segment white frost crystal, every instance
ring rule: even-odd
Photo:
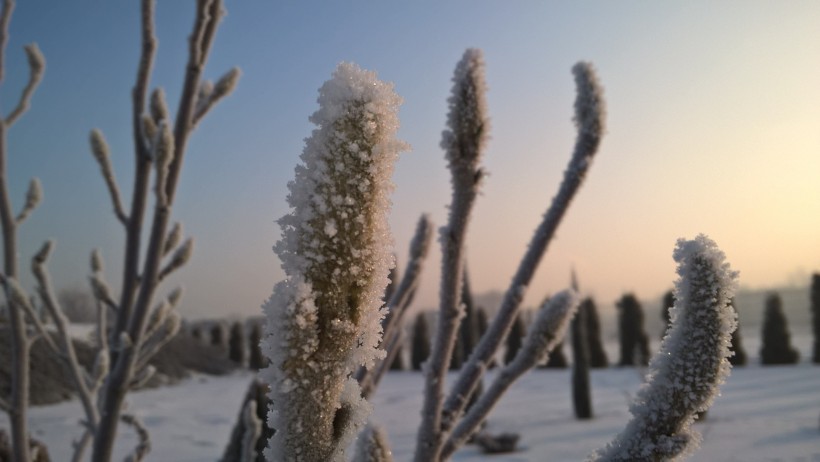
[[[678,240],[674,255],[680,277],[675,286],[675,305],[671,310],[672,326],[665,337],[660,351],[651,361],[646,384],[642,387],[630,409],[633,419],[619,436],[603,450],[594,456],[595,460],[612,461],[658,461],[673,460],[689,453],[697,447],[700,437],[691,427],[697,413],[708,409],[731,368],[729,363],[731,336],[737,325],[735,311],[730,304],[737,285],[737,272],[731,270],[724,254],[710,238],[700,234],[695,240]]]
[[[319,108],[309,119],[317,126],[307,140],[293,181],[289,183],[291,213],[279,219],[283,238],[274,246],[287,278],[275,286],[273,294],[263,307],[267,317],[267,333],[262,345],[272,364],[261,373],[270,386],[273,409],[268,422],[276,431],[265,457],[277,461],[317,461],[344,460],[344,449],[367,418],[369,405],[361,399],[358,384],[348,378],[361,365],[369,366],[385,353],[377,348],[381,339],[382,298],[393,262],[392,241],[388,223],[393,166],[399,152],[407,146],[394,138],[399,125],[397,113],[401,100],[391,85],[378,80],[375,73],[363,70],[354,64],[341,63],[319,91]]]

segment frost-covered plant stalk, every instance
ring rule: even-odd
[[[370,423],[360,435],[356,445],[356,451],[353,458],[353,462],[393,462],[392,452],[384,430],[379,426]]]
[[[394,138],[399,125],[397,113],[401,100],[391,85],[378,80],[375,73],[363,70],[353,64],[341,63],[319,91],[319,109],[309,118],[317,127],[307,140],[295,178],[290,184],[288,201],[293,211],[278,221],[282,228],[282,239],[274,246],[287,278],[275,286],[272,296],[264,307],[267,317],[267,329],[264,349],[272,364],[262,373],[271,386],[270,396],[273,402],[269,425],[276,430],[265,456],[272,461],[321,461],[344,460],[344,450],[369,415],[369,405],[361,398],[359,384],[349,376],[361,365],[369,366],[384,353],[377,348],[381,338],[382,298],[393,262],[392,245],[387,222],[393,165],[405,145]]]
[[[594,455],[594,460],[609,461],[662,461],[675,459],[695,449],[699,442],[699,435],[691,427],[697,413],[707,410],[717,393],[718,387],[728,375],[731,367],[728,360],[731,335],[736,326],[736,314],[730,303],[737,284],[737,272],[731,270],[724,254],[710,238],[700,235],[693,240],[679,240],[674,253],[679,276],[675,289],[675,304],[671,311],[672,325],[658,353],[650,364],[647,382],[639,392],[630,410],[634,417],[620,435],[604,449]]]
[[[546,362],[557,345],[562,342],[568,326],[576,311],[579,301],[577,293],[572,290],[564,290],[545,302],[527,333],[518,352],[510,363],[504,367],[486,391],[482,393],[476,402],[454,428],[442,450],[441,459],[448,460],[455,450],[462,446],[481,424],[501,397],[517,379],[540,363]]]
[[[8,413],[11,432],[12,460],[23,462],[28,462],[30,458],[27,418],[29,395],[29,352],[33,339],[28,336],[25,308],[21,298],[13,295],[10,284],[17,284],[18,268],[17,230],[39,203],[42,195],[40,184],[36,178],[30,182],[24,205],[15,216],[7,180],[6,162],[7,158],[7,131],[28,109],[33,95],[44,74],[45,60],[37,45],[33,43],[24,47],[28,60],[29,78],[17,104],[7,115],[0,114],[0,229],[2,233],[3,264],[0,268],[0,279],[5,290],[9,320],[2,341],[10,343],[11,361],[11,393],[10,397],[0,396],[0,409]],[[4,57],[9,35],[9,26],[15,5],[14,0],[4,0],[0,14],[0,82],[4,73]]]
[[[452,196],[448,225],[441,230],[442,264],[438,320],[430,358],[424,369],[425,381],[422,417],[417,438],[416,462],[422,462],[436,460],[443,441],[441,411],[444,399],[444,377],[450,363],[463,311],[460,301],[461,289],[461,278],[464,266],[463,247],[470,213],[478,192],[483,173],[480,162],[488,138],[489,122],[486,105],[483,55],[479,49],[467,49],[456,67],[453,79],[452,95],[449,99],[448,130],[443,132],[441,145],[445,150],[451,174]]]

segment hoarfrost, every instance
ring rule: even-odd
[[[291,213],[281,218],[282,238],[274,247],[287,278],[275,286],[273,294],[263,307],[267,317],[267,331],[263,351],[272,360],[261,376],[272,385],[271,397],[276,409],[268,423],[277,431],[266,454],[270,461],[344,460],[344,449],[364,422],[371,409],[361,396],[358,384],[348,378],[361,365],[368,366],[385,354],[378,347],[381,338],[382,296],[393,263],[392,241],[388,223],[393,166],[399,152],[407,146],[394,138],[398,127],[397,113],[401,100],[390,85],[377,80],[375,73],[363,70],[354,64],[341,63],[319,91],[319,108],[309,119],[317,126],[307,139],[292,181],[288,184]],[[313,429],[314,435],[302,435],[297,426]]]
[[[731,270],[724,254],[711,239],[701,234],[693,240],[679,240],[674,251],[679,277],[675,287],[675,304],[671,311],[672,323],[659,352],[651,361],[647,379],[630,408],[633,418],[621,434],[601,452],[594,455],[594,460],[615,461],[642,460],[672,460],[687,455],[698,446],[701,436],[691,428],[697,414],[708,409],[731,368],[729,363],[731,336],[737,325],[736,313],[730,304],[737,286],[737,272]]]

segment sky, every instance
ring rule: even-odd
[[[399,137],[413,147],[397,162],[391,219],[399,267],[406,262],[407,247],[419,215],[427,212],[438,227],[445,224],[451,186],[440,142],[454,66],[468,46],[484,50],[491,129],[484,165],[489,174],[473,212],[465,247],[474,292],[505,291],[559,183],[574,143],[572,65],[579,60],[594,62],[607,97],[607,132],[589,174],[542,261],[524,301],[529,306],[567,286],[574,267],[582,290],[606,306],[629,290],[645,300],[658,300],[676,279],[672,251],[677,239],[709,234],[725,252],[745,288],[807,285],[809,275],[820,268],[820,3],[807,1],[646,2],[435,1],[393,2],[354,0],[347,2],[226,0],[227,15],[220,26],[205,74],[212,81],[236,65],[244,73],[235,92],[210,113],[190,139],[173,215],[196,242],[194,258],[163,287],[167,292],[180,283],[187,291],[180,310],[188,318],[261,314],[260,306],[284,274],[271,248],[280,236],[276,220],[287,213],[287,186],[312,127],[307,118],[317,109],[317,91],[339,62],[352,61],[393,83],[403,99]],[[85,286],[90,251],[99,247],[106,263],[106,278],[117,288],[125,238],[88,145],[89,130],[99,127],[108,139],[124,203],[129,203],[133,163],[130,127],[130,90],[134,82],[139,46],[138,2],[20,0],[12,18],[4,81],[0,89],[0,110],[6,115],[17,101],[28,74],[22,45],[37,41],[47,61],[46,74],[29,111],[8,133],[8,180],[16,211],[22,206],[30,177],[41,179],[45,201],[19,230],[21,269],[46,238],[57,240],[50,267],[57,288]],[[157,10],[158,50],[151,85],[163,87],[173,108],[181,86],[195,1],[160,1]],[[427,263],[415,310],[437,307],[440,249],[437,242]]]

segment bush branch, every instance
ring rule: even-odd
[[[30,73],[28,82],[22,93],[18,104],[5,120],[5,124],[9,127],[13,125],[21,115],[22,115],[28,110],[31,99],[44,74],[45,64],[45,59],[35,42],[24,47],[24,49],[27,55]]]

